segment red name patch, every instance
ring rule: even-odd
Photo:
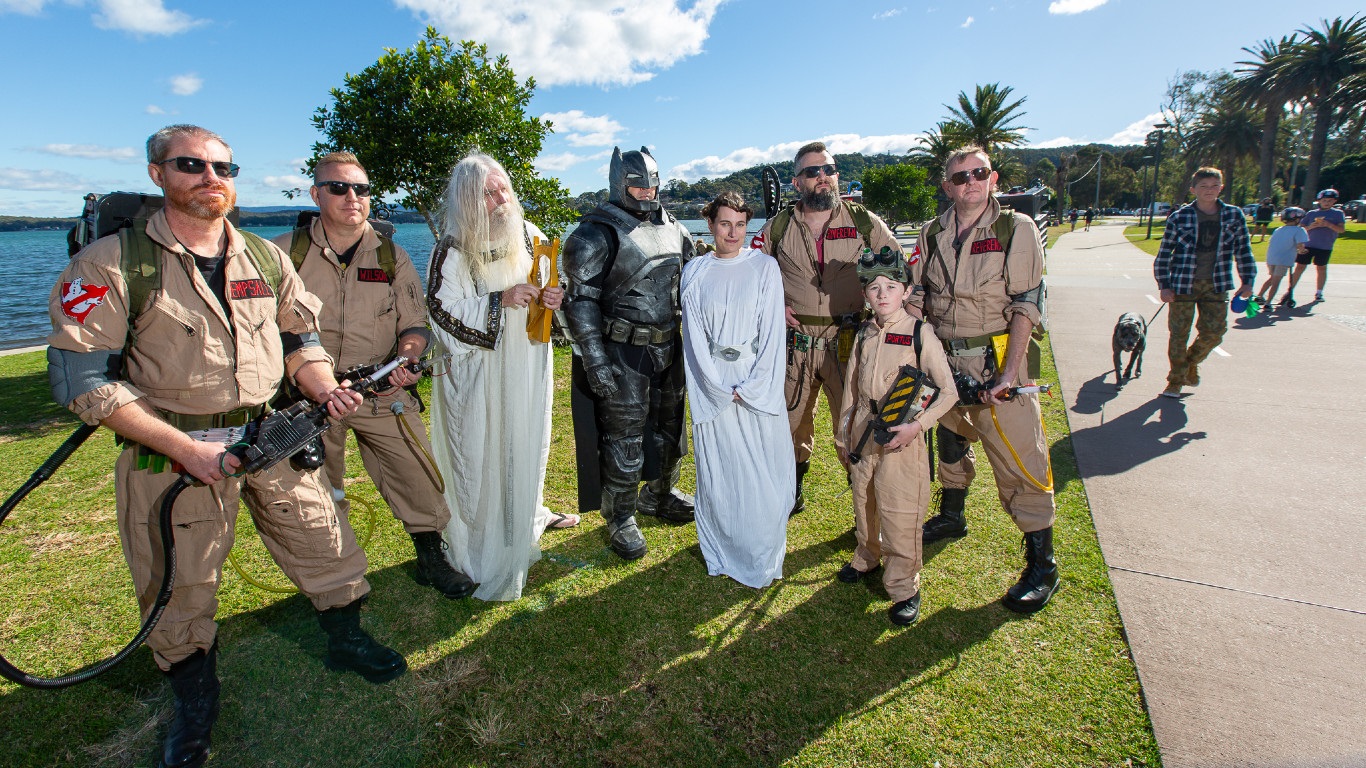
[[[909,334],[899,334],[887,333],[884,338],[885,343],[906,346],[914,346],[914,336]]]
[[[274,295],[270,287],[264,280],[257,278],[246,280],[235,280],[230,282],[229,289],[229,295],[232,300],[241,300],[273,297]]]
[[[357,279],[359,282],[378,283],[389,283],[390,281],[387,274],[383,269],[371,268],[357,268]]]
[[[852,239],[858,237],[858,232],[856,227],[831,227],[826,230],[825,239]]]
[[[990,238],[983,240],[976,241],[971,244],[970,253],[974,255],[992,252],[1003,252],[1004,250],[997,238]]]
[[[61,307],[64,314],[80,324],[84,324],[90,312],[96,307],[103,304],[110,287],[98,285],[85,285],[82,278],[77,277],[72,282],[63,282],[62,287]]]

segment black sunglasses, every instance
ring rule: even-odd
[[[812,179],[816,178],[823,172],[828,178],[837,174],[837,170],[835,164],[818,165],[808,166],[800,170],[797,175]]]
[[[325,188],[330,193],[337,196],[346,196],[348,189],[355,191],[357,197],[369,197],[371,192],[371,185],[368,183],[350,183],[339,181],[324,181],[315,183],[315,187]]]
[[[987,180],[992,172],[992,169],[988,167],[979,167],[969,171],[967,170],[956,172],[949,177],[950,181],[957,186],[961,186],[968,183],[970,177],[975,180],[979,181],[983,181]]]
[[[183,156],[162,160],[158,164],[174,163],[176,170],[182,173],[193,175],[201,175],[207,167],[212,168],[214,174],[221,178],[234,178],[238,175],[240,167],[234,163],[220,161],[209,162],[199,158]]]

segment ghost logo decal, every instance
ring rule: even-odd
[[[82,278],[78,277],[72,281],[62,283],[62,292],[61,305],[63,313],[80,324],[84,324],[90,312],[96,307],[103,304],[110,287],[98,285],[85,285]]]

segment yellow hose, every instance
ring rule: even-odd
[[[1017,466],[1029,482],[1042,492],[1052,492],[1054,487],[1051,460],[1047,453],[1046,429],[1041,408],[1040,415],[1041,429],[1045,437],[1046,485],[1040,483],[1024,466],[1018,454],[1006,436],[997,419],[995,403],[990,406],[993,423],[998,434],[1009,451]]]
[[[298,591],[296,587],[280,587],[269,585],[247,573],[238,561],[235,555],[236,547],[228,553],[227,561],[231,566],[233,571],[247,583],[264,591],[281,594],[292,594]],[[373,506],[366,500],[348,495],[346,497],[353,507],[358,506],[362,508],[366,515],[367,522],[362,534],[358,536],[358,545],[364,550],[372,538],[377,522],[377,515]]]

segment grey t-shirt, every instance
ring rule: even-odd
[[[1196,261],[1194,280],[1212,280],[1215,263],[1217,258],[1220,235],[1220,214],[1218,210],[1210,214],[1205,213],[1197,208],[1198,226],[1195,251]]]

